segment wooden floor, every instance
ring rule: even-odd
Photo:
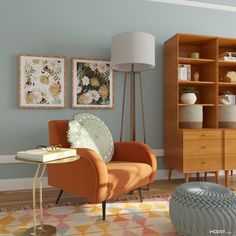
[[[0,192],[0,209],[6,208],[7,209],[15,209],[20,208],[24,206],[32,206],[32,190],[19,190],[17,191],[10,191]],[[150,191],[144,190],[142,191],[144,196],[150,195],[150,196],[154,195],[165,194],[173,192],[176,187],[185,181],[182,179],[170,180],[172,181],[164,180],[160,180],[156,181],[150,185]],[[54,203],[60,190],[53,188],[44,189],[43,195],[44,205]],[[78,196],[66,193],[63,193],[59,205],[63,205],[67,202],[74,203],[78,203],[78,204],[87,202],[86,200],[78,197]],[[236,175],[229,177],[229,188],[236,190]],[[207,179],[208,182],[214,182],[214,177],[210,175]],[[131,197],[131,195],[125,194],[119,197],[122,199],[123,198]],[[224,184],[224,178],[222,175],[220,178],[220,184]],[[138,196],[138,195],[135,190],[134,196]],[[194,181],[197,179],[190,179],[190,181]],[[204,181],[201,178],[200,181]]]

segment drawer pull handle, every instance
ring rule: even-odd
[[[206,135],[207,134],[202,134],[202,137],[205,137]]]
[[[206,149],[206,147],[204,146],[200,147],[203,149]]]
[[[207,164],[204,162],[202,162],[202,164]]]

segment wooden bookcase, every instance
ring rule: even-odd
[[[236,62],[229,62],[219,59],[221,54],[225,52],[236,52],[236,39],[208,36],[185,34],[177,34],[165,42],[164,49],[164,144],[165,155],[164,158],[165,163],[171,170],[174,169],[180,171],[185,174],[185,180],[188,181],[189,173],[210,172],[218,173],[219,170],[225,170],[226,178],[226,185],[227,185],[229,170],[236,169],[236,129],[219,128],[219,107],[228,105],[219,104],[219,94],[224,89],[230,89],[236,96],[236,83],[224,82],[221,81],[222,76],[225,76],[228,71],[236,71]],[[203,106],[203,127],[200,129],[181,129],[179,126],[179,111],[181,106],[199,106]],[[178,70],[179,64],[187,64],[191,65],[191,74],[193,75],[196,70],[200,73],[199,81],[188,81],[178,80]],[[181,90],[187,86],[193,87],[198,91],[196,104],[191,105],[181,104],[180,100]],[[200,59],[195,59],[189,58],[192,52],[200,52]]]

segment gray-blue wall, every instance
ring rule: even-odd
[[[72,119],[74,115],[84,110],[70,109],[71,83],[71,57],[82,57],[104,59],[110,59],[110,39],[115,33],[130,31],[144,31],[153,34],[156,39],[156,69],[143,73],[146,123],[148,142],[153,149],[163,149],[163,42],[177,32],[236,37],[235,23],[236,17],[235,13],[224,12],[162,4],[137,0],[41,0],[0,0],[0,136],[0,155],[9,155],[14,154],[19,150],[32,148],[39,144],[48,144],[47,124],[50,119]],[[18,109],[18,69],[17,54],[31,54],[63,56],[67,56],[67,109]],[[118,140],[120,124],[123,79],[122,74],[116,72],[115,85],[115,106],[113,110],[91,110],[87,111],[96,114],[109,126],[115,140]],[[32,175],[31,167],[15,165],[0,165],[0,178],[28,177]],[[128,117],[126,117],[126,126],[128,129]],[[160,168],[164,167],[160,158]],[[140,138],[142,133],[138,132]]]

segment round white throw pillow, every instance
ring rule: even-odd
[[[96,116],[88,113],[82,113],[75,116],[73,120],[69,122],[69,127],[68,131],[67,136],[72,148],[87,148],[93,150],[101,155],[106,164],[112,159],[114,151],[114,145],[112,136],[108,128],[104,122]]]

